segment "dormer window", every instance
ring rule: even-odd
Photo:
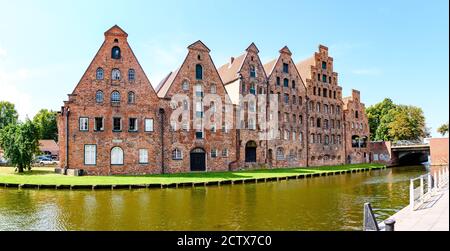
[[[198,80],[202,80],[203,78],[203,69],[201,65],[199,64],[197,64],[195,70],[196,68],[196,79]]]
[[[128,80],[130,81],[134,81],[135,79],[135,70],[133,69],[129,69],[128,74]]]
[[[113,69],[112,72],[112,80],[120,80],[121,76],[120,78],[120,70],[118,69]]]
[[[112,59],[120,59],[121,57],[121,52],[119,47],[117,46],[116,46],[112,48],[112,53],[111,55]]]
[[[104,70],[102,68],[98,68],[96,72],[96,79],[99,80],[103,80],[104,78]]]
[[[252,64],[250,67],[250,77],[252,78],[256,78],[256,70],[254,66]]]

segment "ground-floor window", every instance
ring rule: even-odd
[[[87,165],[96,165],[96,145],[85,145],[84,150],[84,164]]]
[[[276,154],[277,160],[284,160],[285,156],[284,155],[284,149],[280,147],[279,149],[278,147]]]
[[[148,164],[148,150],[146,149],[139,149],[139,163],[142,164]]]
[[[182,155],[182,151],[180,149],[176,148],[172,151],[172,159],[175,160],[182,160],[183,156]]]
[[[124,160],[123,151],[120,147],[114,147],[111,151],[111,164],[114,165],[122,165],[124,164]]]
[[[217,156],[217,149],[211,149],[211,156],[212,158],[216,158]]]

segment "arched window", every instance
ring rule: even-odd
[[[298,104],[301,105],[302,105],[302,98],[303,97],[299,96]]]
[[[277,77],[276,80],[276,85],[279,86],[280,86],[280,77]]]
[[[292,80],[292,88],[295,89],[296,88],[296,84],[295,80]]]
[[[310,127],[314,127],[314,118],[310,118]]]
[[[249,111],[252,112],[256,112],[256,105],[254,101],[250,101],[249,104]]]
[[[210,87],[210,93],[212,94],[216,94],[217,92],[217,86],[215,84],[211,84]]]
[[[182,151],[180,149],[176,148],[172,151],[172,159],[175,160],[182,160],[183,158]]]
[[[197,64],[196,67],[196,79],[198,80],[202,80],[203,78],[203,69],[201,65],[199,64]]]
[[[312,134],[310,136],[310,143],[313,144],[315,143],[315,136],[316,135]]]
[[[256,70],[254,66],[252,64],[250,67],[250,77],[252,78],[256,78]]]
[[[284,81],[284,87],[289,87],[289,81],[286,77],[283,81]]]
[[[123,165],[124,163],[124,159],[123,150],[119,147],[113,147],[111,151],[111,165]]]
[[[113,91],[111,95],[111,102],[114,103],[120,103],[120,93],[117,91]]]
[[[136,99],[135,94],[134,92],[129,92],[128,95],[128,103],[130,104],[134,104],[136,100],[134,99]]]
[[[96,102],[98,103],[102,103],[104,99],[104,96],[102,91],[97,91],[96,94]]]
[[[316,126],[319,128],[321,127],[321,119],[319,118],[317,118]]]
[[[117,46],[113,47],[112,50],[111,57],[114,59],[120,59],[121,57],[121,51],[119,47]]]
[[[102,68],[98,68],[96,72],[96,79],[99,80],[103,80],[104,78],[104,70]]]
[[[112,72],[112,80],[120,80],[121,78],[120,70],[118,69],[113,69]]]
[[[250,90],[249,90],[251,94],[256,95],[256,88],[254,83],[251,83],[250,86]]]
[[[133,69],[129,69],[128,74],[128,80],[130,81],[134,81],[135,79],[135,70]]]
[[[320,112],[321,110],[321,105],[322,104],[318,103],[316,105],[316,112]]]
[[[285,156],[284,155],[284,150],[281,146],[280,148],[277,148],[276,154],[277,160],[284,160]]]
[[[359,115],[357,110],[356,112],[355,110],[355,118],[356,118],[360,117],[357,115]]]
[[[182,84],[182,88],[184,91],[188,91],[189,89],[189,84],[188,80],[184,80]]]
[[[329,145],[329,136],[327,135],[325,135],[325,140],[324,144],[327,145]]]

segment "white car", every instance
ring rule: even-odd
[[[49,158],[41,158],[43,159],[39,159],[37,163],[38,164],[41,166],[48,165],[55,165],[59,164],[59,161],[54,160]]]

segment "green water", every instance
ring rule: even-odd
[[[409,179],[426,173],[427,169],[421,165],[416,167],[403,167],[359,173],[278,182],[215,187],[203,187],[174,189],[94,191],[30,190],[0,189],[0,230],[361,230],[363,207],[364,202],[371,202],[379,221],[383,220],[408,204]]]

